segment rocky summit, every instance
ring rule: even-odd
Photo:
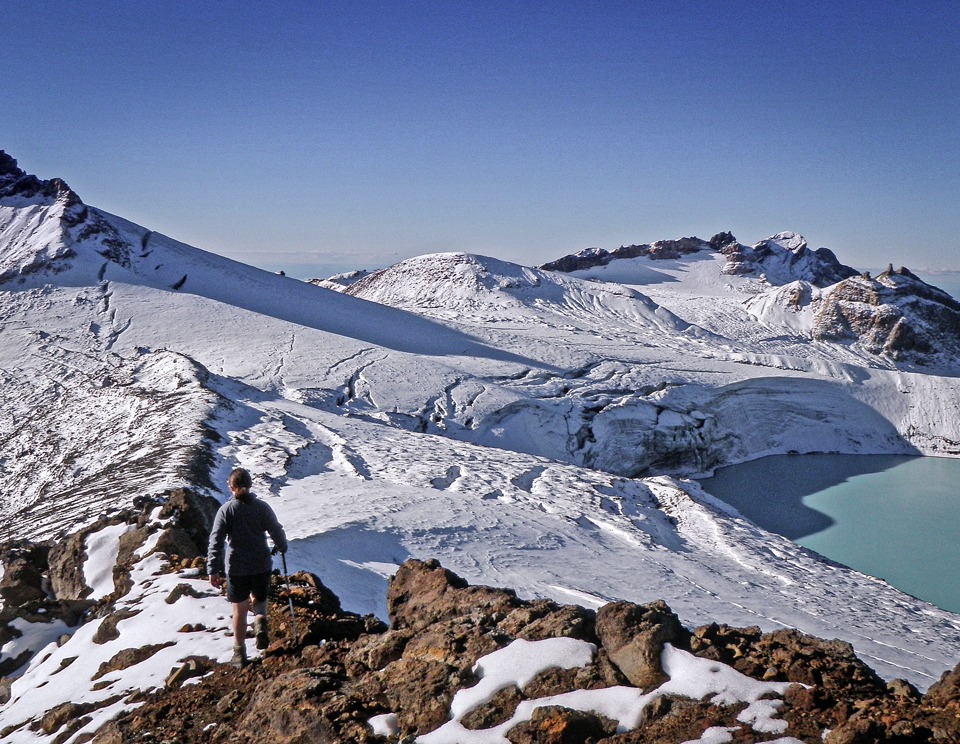
[[[707,241],[694,237],[686,237],[675,240],[662,240],[649,244],[622,246],[611,251],[599,248],[591,248],[542,265],[542,269],[569,273],[606,265],[620,259],[646,258],[654,261],[680,258],[701,252],[717,252],[726,257],[726,263],[722,270],[723,274],[761,278],[775,285],[801,279],[822,287],[835,283],[858,273],[855,269],[840,263],[833,252],[826,248],[811,250],[803,236],[793,232],[781,232],[751,246],[742,245],[731,232],[720,232]]]
[[[819,639],[788,628],[769,632],[714,623],[687,629],[665,602],[610,602],[594,610],[544,599],[523,599],[510,589],[471,585],[433,560],[409,559],[390,578],[386,597],[389,623],[342,610],[339,599],[313,574],[274,575],[270,613],[273,640],[264,654],[243,667],[217,662],[217,637],[201,625],[183,625],[177,635],[206,634],[210,654],[174,655],[163,684],[95,701],[67,701],[28,721],[4,720],[0,738],[33,731],[59,741],[122,744],[126,742],[301,742],[305,743],[460,742],[655,744],[699,740],[710,732],[734,742],[960,742],[960,665],[922,694],[905,680],[884,681],[858,657],[847,642]],[[122,598],[131,592],[138,568],[137,548],[152,543],[166,573],[177,582],[164,604],[197,602],[203,597],[194,581],[203,579],[201,550],[215,503],[180,490],[160,502],[144,501],[140,509],[87,528],[54,546],[19,542],[0,547],[4,565],[1,641],[14,636],[25,617],[98,627],[93,642],[124,646],[96,668],[94,688],[105,688],[118,672],[133,671],[178,642],[158,636],[140,646],[122,642],[123,625],[143,608],[120,608]],[[129,528],[113,569],[114,591],[97,602],[69,559],[98,531],[124,524]],[[112,719],[78,736],[96,712],[114,709]],[[9,675],[28,659],[12,659],[2,669]],[[41,576],[56,589],[48,598]]]
[[[903,266],[895,271],[892,266],[874,278],[868,273],[846,278],[824,293],[816,312],[812,335],[818,340],[841,341],[857,341],[873,353],[887,355],[895,360],[924,362],[932,356],[956,357],[960,350],[960,303],[945,292],[924,282]]]
[[[516,642],[564,638],[585,641],[598,649],[591,663],[570,670],[550,666],[521,686],[506,686],[459,717],[472,741],[507,741],[513,744],[593,742],[611,744],[664,744],[697,739],[710,729],[727,729],[736,742],[761,742],[773,738],[742,720],[746,702],[726,702],[720,694],[696,700],[673,693],[649,694],[637,727],[630,728],[597,712],[548,702],[575,691],[635,690],[656,693],[669,679],[661,662],[665,644],[759,681],[788,683],[782,696],[769,698],[781,723],[777,733],[804,742],[960,742],[960,668],[948,674],[924,695],[904,681],[883,682],[844,642],[821,640],[789,630],[761,633],[758,628],[734,628],[714,624],[687,630],[663,601],[649,604],[611,603],[594,612],[578,606],[521,600],[510,590],[469,585],[434,561],[405,562],[389,583],[390,627],[337,610],[317,577],[296,576],[294,594],[299,635],[292,637],[281,590],[272,606],[272,622],[285,632],[262,660],[244,669],[198,662],[205,674],[194,684],[169,688],[144,697],[139,708],[106,725],[92,740],[99,744],[119,744],[131,741],[288,742],[414,742],[449,723],[457,694],[483,683],[477,672],[477,661]],[[531,714],[508,729],[501,740],[497,725],[515,718],[522,704],[532,702]],[[389,717],[389,733],[377,735],[370,722]]]

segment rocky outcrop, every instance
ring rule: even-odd
[[[792,232],[782,232],[748,247],[739,243],[733,234],[728,231],[715,234],[708,242],[695,237],[659,241],[649,244],[623,246],[612,251],[599,248],[591,248],[542,265],[542,269],[569,273],[606,265],[615,260],[643,257],[650,259],[677,259],[702,251],[715,251],[726,256],[727,261],[721,271],[725,274],[761,278],[774,285],[780,285],[799,280],[806,281],[820,287],[825,287],[859,273],[854,269],[840,263],[833,252],[825,248],[811,250],[802,236]]]
[[[67,599],[81,599],[89,595],[92,590],[85,583],[83,572],[83,567],[86,556],[84,545],[87,536],[91,530],[85,529],[70,535],[65,539],[56,542],[50,550],[47,570],[50,578],[51,590],[56,597]]]
[[[717,234],[711,239],[710,244],[727,257],[727,262],[721,271],[725,274],[763,278],[771,284],[780,285],[799,280],[821,287],[826,287],[858,273],[855,269],[840,263],[833,252],[826,248],[811,250],[803,236],[792,232],[782,232],[761,241],[750,247],[740,244],[730,232]]]
[[[129,267],[133,248],[100,212],[85,205],[77,194],[60,178],[44,180],[23,171],[14,158],[0,149],[0,206],[16,209],[40,206],[48,208],[39,216],[26,215],[22,231],[26,237],[26,242],[20,244],[15,238],[8,246],[7,254],[0,263],[0,284],[13,280],[24,280],[27,276],[40,272],[56,272],[64,269],[76,254],[77,244],[86,244],[108,260]],[[55,219],[59,221],[59,238],[38,243],[32,237],[40,220]]]
[[[465,729],[482,730],[503,724],[527,701],[578,690],[657,688],[666,678],[660,659],[666,644],[758,679],[784,682],[782,700],[770,700],[784,729],[776,734],[806,742],[954,742],[960,740],[960,667],[949,673],[923,697],[905,681],[885,682],[856,657],[848,643],[813,638],[789,629],[764,634],[759,628],[737,628],[713,624],[688,631],[664,602],[639,605],[620,601],[593,611],[543,600],[521,600],[511,590],[472,586],[434,561],[409,560],[400,567],[388,588],[390,627],[337,610],[333,615],[318,609],[322,582],[301,575],[292,594],[299,626],[344,625],[338,637],[291,637],[283,619],[283,602],[272,602],[273,624],[287,634],[273,643],[262,660],[243,669],[220,666],[191,685],[175,686],[142,697],[140,707],[103,727],[93,740],[98,744],[142,740],[181,740],[219,742],[410,742],[448,722],[455,694],[478,685],[477,660],[520,640],[574,639],[595,644],[594,660],[583,666],[546,668],[521,685],[506,686],[459,718]],[[593,741],[598,744],[669,743],[698,739],[708,727],[728,727],[734,742],[759,742],[778,737],[751,729],[742,705],[715,698],[692,699],[670,693],[651,697],[637,726],[629,731],[600,714],[547,703],[512,727],[504,735],[513,744]],[[371,719],[387,720],[389,733],[375,734]]]
[[[711,244],[696,237],[686,237],[675,240],[667,240],[657,241],[651,244],[625,245],[611,251],[600,248],[592,248],[540,265],[540,269],[568,273],[592,268],[609,264],[612,260],[644,257],[655,260],[675,259],[711,248]]]
[[[17,160],[4,151],[0,149],[0,199],[7,197],[19,197],[24,199],[39,198],[49,199],[62,202],[66,208],[82,204],[80,198],[62,179],[58,178],[47,180],[41,180],[37,176],[28,174],[19,168]]]
[[[32,602],[44,600],[48,595],[44,587],[44,574],[47,568],[50,546],[46,544],[35,544],[24,540],[0,545],[0,561],[3,565],[2,579],[0,579],[0,596],[5,607],[12,609],[22,607]]]
[[[149,515],[156,509],[164,522],[152,551],[165,553],[171,563],[180,569],[197,561],[202,565],[209,533],[219,503],[213,498],[197,494],[188,489],[178,489],[159,498],[142,498],[133,508],[101,519],[55,541],[39,543],[21,540],[0,544],[0,560],[4,564],[0,583],[0,646],[22,634],[16,628],[15,620],[49,623],[59,619],[71,628],[92,617],[107,617],[98,632],[94,642],[103,643],[118,637],[116,623],[137,613],[112,610],[113,602],[130,588],[129,571],[146,539],[156,527],[149,524]],[[87,559],[85,545],[89,536],[105,528],[124,524],[130,528],[118,536],[117,558],[113,569],[114,591],[96,602],[88,599],[92,591],[84,576],[83,569]],[[0,676],[14,672],[30,660],[32,653],[26,650],[21,656],[0,660]],[[327,597],[325,606],[331,607],[331,600]]]
[[[678,618],[662,600],[649,605],[640,606],[627,602],[614,602],[603,606],[597,613],[596,634],[611,660],[632,685],[646,691],[656,688],[669,678],[661,666],[661,655],[664,643],[670,643],[676,646],[686,646],[689,634],[682,626]]]
[[[814,339],[842,342],[855,342],[871,353],[886,355],[897,361],[925,362],[940,354],[956,357],[960,352],[960,303],[941,290],[924,282],[906,268],[895,269],[891,266],[875,278],[865,274],[847,278],[823,294],[821,301],[815,312],[813,335]]]

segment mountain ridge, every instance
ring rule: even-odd
[[[367,279],[365,292],[389,288],[391,306],[281,277],[196,249],[84,204],[110,228],[85,234],[52,196],[29,202],[20,193],[0,200],[0,267],[20,266],[0,286],[0,471],[6,477],[0,505],[4,529],[25,540],[63,540],[77,530],[99,524],[84,566],[105,577],[130,538],[98,523],[97,503],[112,519],[139,496],[164,500],[181,488],[222,502],[226,473],[242,464],[289,529],[291,565],[321,577],[349,611],[385,619],[388,580],[409,558],[434,558],[471,583],[512,587],[525,600],[576,601],[589,609],[615,602],[665,600],[686,626],[795,627],[813,636],[843,638],[885,678],[906,677],[918,688],[930,687],[960,655],[960,619],[867,576],[837,566],[751,524],[689,479],[726,464],[776,453],[813,451],[960,454],[955,360],[948,354],[926,367],[844,343],[814,340],[807,325],[788,333],[749,302],[772,289],[758,276],[724,275],[724,255],[704,249],[660,260],[628,259],[640,282],[598,283],[620,261],[593,268],[599,277],[567,276],[463,254],[421,258],[420,264],[448,269],[404,287],[399,278],[413,263]],[[38,689],[50,706],[122,695],[108,712],[119,712],[189,657],[228,654],[221,598],[183,594],[164,602],[180,582],[201,592],[202,577],[179,564],[162,580],[152,574],[183,547],[153,553],[165,519],[150,516],[133,581],[144,612],[180,619],[163,638],[139,636],[145,618],[91,617],[78,626],[4,614],[1,653],[26,660],[8,682],[11,700]],[[120,646],[96,650],[91,637],[114,626],[134,647],[155,651],[147,659],[92,679]],[[12,582],[16,548],[5,548],[1,582]],[[103,239],[114,232],[130,249],[114,258]],[[177,632],[202,616],[211,633]],[[50,683],[67,666],[74,689]],[[448,313],[440,299],[457,295],[464,301]],[[23,736],[52,741],[39,724]],[[466,267],[466,274],[450,276],[449,265]]]

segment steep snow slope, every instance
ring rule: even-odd
[[[742,301],[769,289],[759,279],[724,275],[713,255],[630,263],[636,289],[587,281],[459,253],[424,257],[356,282],[351,296],[264,272],[195,249],[84,205],[69,192],[41,188],[0,197],[0,370],[0,471],[8,488],[0,504],[4,537],[53,537],[133,499],[186,484],[221,497],[225,473],[236,464],[248,467],[291,531],[290,565],[322,574],[350,609],[382,611],[384,578],[404,557],[436,557],[472,581],[517,587],[518,593],[596,605],[617,597],[643,601],[663,596],[688,624],[708,621],[798,627],[812,634],[849,639],[881,672],[925,686],[960,657],[959,619],[762,532],[677,475],[701,473],[724,463],[785,451],[956,452],[960,425],[955,377],[918,371],[841,344],[818,341],[761,322]],[[53,673],[40,654],[13,686],[14,696]]]

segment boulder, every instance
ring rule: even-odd
[[[176,526],[185,531],[197,549],[196,555],[201,554],[205,555],[209,538],[209,534],[218,509],[220,505],[218,501],[212,497],[196,493],[189,489],[180,488],[173,491],[162,506],[159,516],[162,519],[171,519]]]
[[[419,657],[400,659],[376,675],[380,694],[386,702],[386,707],[397,714],[400,731],[426,733],[440,727],[448,720],[451,700],[458,689],[472,685],[477,678],[465,668],[465,660],[453,667],[441,660]]]
[[[193,559],[206,553],[206,546],[201,547],[193,540],[188,531],[180,527],[172,526],[163,529],[157,541],[154,551],[164,553],[174,561],[178,561],[182,559]]]
[[[26,541],[17,541],[0,545],[0,557],[4,568],[0,582],[0,595],[7,610],[19,608],[32,602],[41,601],[47,599],[47,593],[44,587],[44,575],[48,568],[49,546],[45,544],[37,544]]]
[[[524,604],[510,612],[498,625],[501,630],[513,636],[532,641],[558,637],[567,637],[590,641],[594,638],[594,629],[596,614],[592,611],[576,605],[560,605],[548,600],[535,600]]]
[[[513,727],[507,734],[506,738],[513,744],[579,744],[591,740],[595,741],[616,734],[617,723],[596,714],[571,710],[557,706],[545,706],[535,710],[530,720]]]
[[[416,632],[445,619],[462,616],[482,616],[497,621],[521,604],[512,590],[468,585],[466,581],[444,568],[435,560],[423,561],[411,559],[403,563],[389,583],[387,595],[387,606],[391,627],[396,630],[407,629]]]
[[[45,599],[47,595],[42,586],[44,570],[26,558],[17,558],[4,565],[3,577],[0,581],[0,594],[6,607],[15,608],[21,607],[31,602]]]
[[[123,609],[112,612],[103,618],[92,639],[95,644],[103,644],[119,638],[120,634],[117,626],[120,621],[131,618],[139,614],[140,610],[128,609]]]
[[[118,652],[109,660],[101,664],[97,671],[90,679],[97,680],[114,671],[122,671],[138,664],[165,648],[174,645],[172,641],[159,644],[150,644],[140,647],[124,649]]]
[[[597,610],[596,625],[596,634],[612,662],[634,686],[646,691],[656,688],[668,679],[661,665],[661,654],[665,642],[684,648],[688,643],[689,633],[665,602],[661,600],[643,606],[628,602],[611,602]]]
[[[84,546],[87,535],[93,530],[89,528],[71,534],[65,539],[58,542],[51,548],[49,555],[49,574],[51,587],[54,594],[57,598],[74,600],[83,599],[93,591],[85,582],[83,572],[83,567],[86,557]]]

